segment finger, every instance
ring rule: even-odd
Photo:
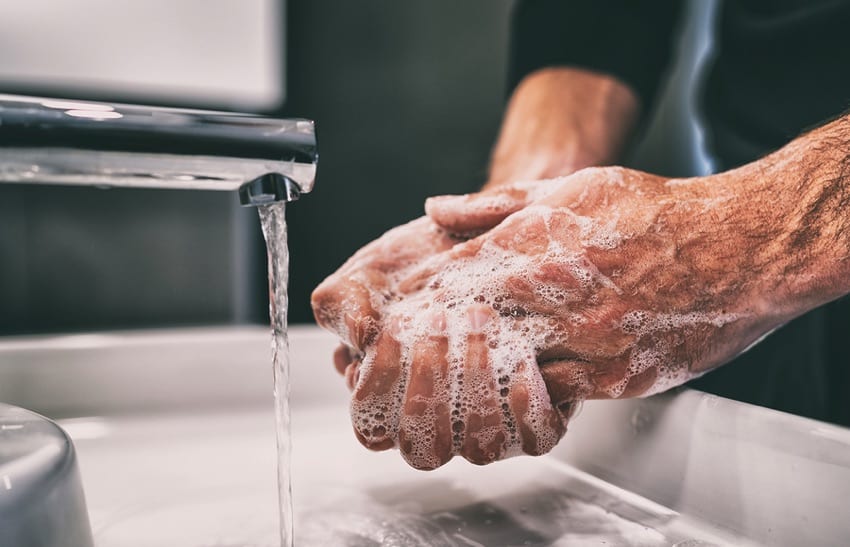
[[[449,398],[451,391],[448,360],[448,339],[445,333],[445,319],[437,316],[428,321],[433,324],[441,324],[443,328],[434,329],[435,334],[429,335],[417,343],[413,349],[404,405],[399,425],[398,441],[402,456],[413,467],[419,469],[434,469],[448,462],[452,456],[452,435]]]
[[[399,293],[397,280],[406,277],[410,268],[416,268],[436,255],[450,249],[460,241],[451,237],[426,217],[422,217],[398,229],[392,230],[370,246],[372,250],[368,261],[360,266],[373,272],[376,281],[381,281],[384,289],[390,295]]]
[[[639,374],[631,374],[628,355],[593,363],[573,360],[557,360],[544,363],[539,367],[553,404],[556,408],[588,399],[613,399],[630,396],[634,393],[642,393],[648,382],[652,383],[655,379],[654,373],[643,371]],[[630,386],[633,377],[635,383]]]
[[[519,437],[519,442],[523,453],[530,455],[541,455],[550,451],[565,434],[568,414],[559,413],[552,404],[544,382],[532,354],[529,351],[525,357],[517,361],[513,368],[511,380],[508,386],[508,400],[515,422],[515,427]]]
[[[457,241],[450,237],[431,220],[426,215],[408,223],[395,227],[359,250],[341,266],[338,273],[349,274],[356,271],[369,270],[385,273],[390,273],[407,267],[412,263],[417,263],[425,256],[441,252],[452,247]]]
[[[439,226],[450,233],[461,235],[477,234],[492,228],[510,215],[526,206],[530,200],[529,185],[513,185],[501,187],[497,190],[457,196],[450,195],[433,197],[426,200],[425,209],[428,216]]]
[[[401,347],[398,341],[386,330],[378,335],[374,348],[367,353],[359,366],[360,374],[351,401],[351,417],[356,436],[364,446],[373,450],[385,450],[394,446],[397,435],[402,383]]]
[[[344,374],[346,385],[350,391],[353,391],[357,385],[359,381],[360,375],[360,371],[361,359],[355,359],[345,368]]]
[[[408,272],[404,278],[400,280],[397,286],[397,292],[401,295],[406,295],[420,290],[430,283],[432,289],[438,289],[439,285],[433,284],[432,279],[438,272],[443,271],[451,259],[446,254],[435,256],[419,265]]]
[[[435,278],[440,272],[444,271],[454,262],[474,257],[480,250],[485,241],[480,237],[457,244],[448,252],[434,256],[427,261],[405,272],[405,277],[401,278],[397,286],[397,292],[401,295],[407,295],[423,289],[427,286],[433,290],[441,289],[440,280]]]
[[[592,383],[588,362],[583,362],[568,360],[546,362],[540,366],[540,372],[550,398],[551,404],[561,415],[563,419],[569,419],[574,410],[577,403],[588,398],[594,393],[595,389]]]
[[[311,298],[311,303],[317,323],[322,327],[334,333],[351,346],[362,352],[371,343],[377,333],[380,316],[373,306],[371,296],[379,287],[368,271],[364,271],[355,276],[344,276],[337,274],[328,278],[313,291]]]
[[[591,372],[591,380],[596,390],[591,394],[590,398],[599,399],[604,399],[609,398],[614,399],[619,398],[623,395],[631,377],[630,368],[630,364],[628,356],[605,360],[599,363],[595,363]]]
[[[461,421],[453,430],[458,432],[459,450],[462,456],[472,463],[482,465],[490,463],[504,457],[508,444],[508,434],[493,375],[489,371],[488,349],[485,335],[480,333],[467,335],[467,350],[464,367],[462,398],[460,413]]]
[[[629,378],[626,386],[619,398],[624,398],[637,397],[647,392],[655,384],[658,377],[658,372],[656,367],[652,366],[641,372],[634,375]]]
[[[587,365],[588,362],[627,361],[629,350],[636,344],[636,335],[623,330],[619,325],[623,315],[618,313],[616,307],[597,306],[593,308],[583,307],[581,302],[551,313],[542,313],[535,324],[538,329],[546,332],[544,343],[538,351],[537,362],[542,365],[558,361]],[[544,309],[531,306],[532,310]],[[575,311],[570,311],[568,307],[572,307]]]
[[[611,199],[618,195],[622,197],[651,194],[666,181],[663,177],[615,166],[607,167],[591,167],[579,170],[565,178],[560,179],[562,183],[556,186],[550,194],[541,197],[539,204],[560,207],[567,207],[575,213],[584,216],[592,216],[598,212],[600,207],[608,204]]]
[[[350,347],[344,344],[340,344],[335,350],[333,354],[333,360],[335,369],[341,374],[345,374],[346,369],[354,360],[354,355],[353,355]]]
[[[491,365],[487,336],[483,331],[493,316],[492,310],[485,306],[471,306],[466,314],[470,331],[466,338],[466,349],[462,376],[459,379],[460,406],[457,419],[453,425],[454,436],[453,440],[460,454],[474,464],[483,465],[503,458],[507,450],[509,439],[494,371]]]
[[[392,300],[396,293],[395,280],[404,277],[401,272],[416,265],[425,258],[449,249],[457,243],[427,217],[423,217],[390,231],[358,251],[335,273],[322,282],[313,292],[311,302],[317,322],[322,327],[335,333],[361,352],[370,344],[376,334],[381,312],[385,304]]]

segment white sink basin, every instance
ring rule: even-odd
[[[347,391],[329,363],[334,340],[315,329],[302,327],[292,329],[293,481],[297,545],[371,546],[626,545],[830,545],[850,537],[850,526],[840,513],[850,494],[850,434],[847,430],[690,392],[644,400],[589,403],[553,454],[539,458],[517,458],[481,468],[458,459],[431,473],[409,469],[396,452],[371,453],[356,443],[348,422]],[[16,339],[0,344],[0,399],[57,418],[76,444],[95,543],[98,547],[173,546],[271,546],[277,543],[277,506],[269,335],[262,327]]]

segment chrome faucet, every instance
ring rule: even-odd
[[[276,119],[232,113],[0,95],[0,182],[87,185],[118,187],[223,190],[237,190],[243,205],[262,205],[277,201],[291,201],[312,190],[316,174],[317,154],[314,121],[302,119]]]

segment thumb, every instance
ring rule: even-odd
[[[499,224],[507,217],[525,207],[532,199],[533,182],[502,186],[495,189],[466,195],[447,195],[428,198],[425,203],[425,212],[439,226],[451,234],[466,236],[474,235],[488,230]]]

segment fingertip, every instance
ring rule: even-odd
[[[360,378],[360,361],[354,361],[349,364],[344,371],[344,375],[347,387],[352,391],[356,388]]]
[[[327,330],[334,331],[332,325],[334,322],[334,318],[337,314],[337,307],[331,295],[332,291],[329,287],[330,282],[326,279],[312,291],[310,301],[312,310],[316,323],[321,327]]]
[[[433,219],[435,214],[436,216],[442,215],[446,206],[451,207],[453,202],[462,199],[467,195],[439,195],[437,196],[433,196],[426,198],[424,206],[426,214]]]
[[[385,451],[392,448],[396,445],[392,439],[385,437],[381,437],[374,439],[366,436],[357,429],[357,427],[354,427],[354,432],[355,436],[362,445],[368,449],[374,451]]]
[[[425,200],[425,211],[427,216],[436,224],[441,228],[451,233],[460,234],[470,231],[469,223],[464,214],[466,209],[465,203],[469,198],[469,194],[465,195],[447,195],[430,197]]]
[[[510,408],[514,418],[522,452],[529,455],[538,456],[549,452],[554,448],[566,432],[567,423],[548,396],[548,388],[532,356],[530,355],[517,363],[514,369],[515,380],[510,384],[509,397]]]
[[[504,410],[499,400],[496,381],[492,373],[492,365],[486,336],[482,333],[470,331],[467,335],[467,344],[463,366],[464,375],[461,395],[469,401],[460,412],[453,440],[460,454],[468,461],[477,465],[485,465],[504,458],[511,443],[505,422]],[[474,326],[476,310],[469,312],[470,325]],[[479,327],[484,326],[478,322]]]
[[[362,350],[371,343],[377,333],[380,315],[372,305],[372,289],[360,280],[349,277],[334,275],[322,282],[311,294],[311,304],[316,321],[319,326],[339,336],[344,342],[358,350]]]
[[[522,383],[516,383],[511,387],[509,396],[510,404],[516,424],[522,450],[525,454],[532,455],[539,455],[540,452],[538,448],[537,435],[527,422],[526,418],[530,410],[530,404],[527,386]]]
[[[333,351],[333,360],[334,366],[338,373],[345,374],[346,368],[352,363],[353,359],[349,345],[341,344]]]
[[[488,457],[478,450],[477,449],[472,451],[467,451],[462,455],[467,461],[475,465],[480,466],[484,466],[493,463],[499,459],[495,455]]]
[[[647,392],[655,383],[658,377],[657,368],[652,366],[645,370],[630,377],[625,389],[619,398],[626,398],[637,397]]]
[[[415,469],[425,471],[431,471],[443,466],[453,458],[451,451],[442,451],[435,447],[435,457],[423,457],[415,452],[414,445],[415,441],[408,435],[404,429],[400,429],[398,446],[401,454],[406,463]]]
[[[361,379],[356,386],[354,396],[356,401],[361,403],[371,397],[375,397],[383,399],[390,398],[396,387],[402,373],[401,352],[401,344],[385,330],[378,334],[371,359],[366,364]]]
[[[495,413],[491,414],[483,416],[473,414],[467,417],[466,429],[467,429],[460,453],[468,461],[476,465],[486,465],[504,458],[507,451],[507,436],[503,430],[491,435],[484,435],[487,431],[501,426],[502,417]],[[488,436],[488,440],[483,439]]]
[[[450,233],[467,236],[485,231],[494,227],[511,214],[517,211],[526,205],[526,192],[511,189],[492,192],[451,196],[439,196],[427,199],[425,205],[426,214],[439,226]]]
[[[418,469],[435,469],[451,459],[453,450],[449,395],[451,390],[447,357],[448,351],[448,339],[445,335],[431,330],[429,334],[413,346],[408,382],[406,388],[404,405],[399,427],[399,447],[404,458],[410,465]]]
[[[569,421],[572,418],[577,414],[582,405],[582,401],[566,401],[555,406],[555,408],[562,419],[565,426]]]

